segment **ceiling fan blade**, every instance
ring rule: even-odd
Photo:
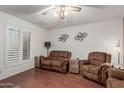
[[[54,8],[50,8],[52,9],[49,9],[41,14],[46,15],[50,13],[54,10],[56,9]]]
[[[68,6],[70,10],[77,12],[80,12],[81,10],[81,8],[77,6]]]
[[[82,5],[84,6],[94,8],[104,8],[104,5]]]

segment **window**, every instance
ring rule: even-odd
[[[30,46],[31,32],[27,31],[28,30],[23,30],[19,27],[18,27],[14,25],[8,24],[6,25],[5,26],[5,67],[7,67],[20,64],[28,61],[29,62],[31,58],[30,57]]]

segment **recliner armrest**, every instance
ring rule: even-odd
[[[124,80],[124,71],[122,70],[113,69],[109,69],[109,77],[114,78],[115,78],[119,79]]]
[[[108,73],[108,69],[112,68],[112,65],[109,63],[102,63],[99,67],[99,71],[104,70],[106,69]]]
[[[111,77],[107,79],[107,85],[106,83],[107,88],[124,88],[124,80],[121,80],[117,78],[111,78]]]
[[[102,67],[104,66],[105,67],[111,68],[113,66],[109,63],[103,63],[99,66]]]
[[[63,59],[63,65],[67,65],[69,63],[69,59]]]

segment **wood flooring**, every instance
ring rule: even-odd
[[[17,85],[21,88],[104,88],[104,86],[91,80],[84,78],[81,76],[77,74],[74,74],[70,73],[64,74],[56,72],[50,71],[39,69],[34,68],[36,69],[32,69],[21,73],[8,78],[0,81],[0,82],[9,83],[13,83]]]

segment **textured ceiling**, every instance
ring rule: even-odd
[[[107,5],[102,6],[98,5],[100,6],[94,5],[96,6],[91,5],[79,6],[82,8],[81,12],[76,13],[71,11],[69,11],[68,15],[65,20],[61,21],[58,17],[55,17],[53,13],[50,14],[45,16],[43,15],[42,14],[43,10],[49,7],[49,5],[0,5],[0,10],[5,12],[11,15],[15,16],[32,23],[48,30],[58,28],[70,26],[77,25],[86,24],[96,22],[107,20],[122,18],[123,18],[124,14],[124,6],[121,5],[121,6],[114,5],[110,6],[105,6]]]

